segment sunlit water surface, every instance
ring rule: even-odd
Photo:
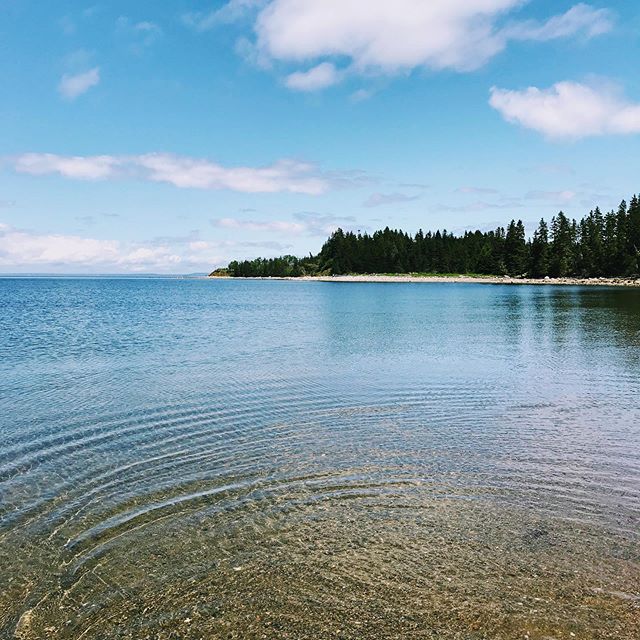
[[[0,637],[35,638],[523,638],[640,639],[640,290],[451,284],[364,284],[146,279],[0,279]]]

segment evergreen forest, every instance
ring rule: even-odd
[[[597,207],[578,222],[560,212],[548,223],[543,219],[529,238],[521,221],[512,220],[506,228],[500,227],[492,231],[468,231],[461,235],[455,235],[444,230],[424,232],[420,230],[414,235],[387,227],[371,234],[337,230],[328,238],[318,254],[300,258],[291,255],[231,262],[225,272],[234,277],[294,277],[308,275],[373,274],[464,274],[524,276],[532,278],[557,277],[626,277],[640,274],[640,199],[634,195],[628,205],[624,200],[617,209],[603,214]]]

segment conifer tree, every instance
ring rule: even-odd
[[[504,248],[504,262],[507,273],[512,276],[525,274],[527,261],[527,251],[524,226],[521,220],[516,223],[513,219],[508,227],[505,239]]]
[[[550,276],[559,277],[564,277],[572,274],[574,265],[575,253],[574,255],[575,233],[573,225],[561,210],[552,220],[551,227],[552,240],[551,245]]]
[[[517,276],[527,273],[532,277],[580,275],[588,277],[609,276],[628,276],[640,273],[640,200],[634,195],[628,206],[624,200],[616,211],[611,211],[604,215],[597,207],[578,222],[560,212],[552,219],[550,228],[543,219],[527,244],[523,222],[512,220],[506,230],[501,227],[489,232],[475,231],[457,235],[441,230],[424,232],[420,230],[412,237],[408,233],[387,227],[372,234],[337,229],[327,240],[318,255],[301,258],[291,256],[230,262],[228,270],[232,276],[294,276],[319,273],[386,273],[390,272],[477,273],[492,275],[508,274]]]
[[[549,275],[549,235],[548,226],[544,219],[541,219],[538,228],[534,233],[533,239],[531,245],[530,275],[535,278],[542,278]]]

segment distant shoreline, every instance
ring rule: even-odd
[[[640,278],[581,278],[571,277],[538,279],[528,278],[516,278],[508,276],[471,276],[463,275],[455,276],[388,275],[371,274],[367,275],[306,276],[294,277],[248,277],[208,276],[209,279],[244,280],[280,280],[351,283],[470,283],[524,285],[551,285],[640,287]]]

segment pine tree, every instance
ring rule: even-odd
[[[638,197],[634,195],[629,204],[628,214],[627,235],[627,254],[629,257],[629,263],[628,265],[630,272],[636,275],[640,274],[640,201]]]
[[[534,233],[533,239],[531,245],[530,275],[535,278],[542,278],[549,275],[549,235],[548,226],[544,219],[541,219],[538,228]]]
[[[552,241],[551,246],[550,275],[557,277],[564,277],[572,274],[575,260],[574,245],[575,232],[574,227],[562,211],[552,219],[551,226]]]
[[[504,261],[507,273],[513,276],[525,274],[527,263],[527,250],[524,225],[521,220],[516,223],[513,219],[508,227],[505,239],[504,248]]]

